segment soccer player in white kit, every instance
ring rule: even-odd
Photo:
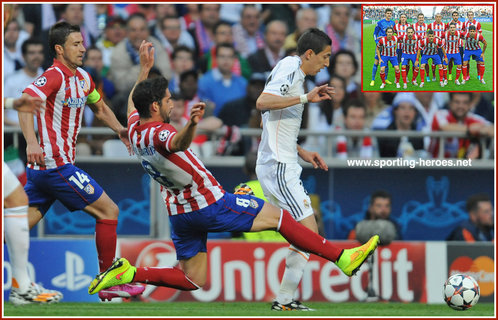
[[[284,58],[275,66],[267,80],[265,87],[257,102],[257,108],[262,111],[263,132],[257,159],[256,172],[266,198],[271,203],[290,212],[294,219],[315,232],[318,230],[310,199],[300,179],[302,168],[298,163],[298,155],[305,161],[310,162],[314,168],[319,168],[327,171],[328,167],[318,153],[307,151],[300,147],[297,142],[304,106],[307,102],[318,102],[331,99],[333,88],[326,85],[319,86],[305,94],[303,85],[306,75],[316,75],[323,67],[328,67],[331,54],[331,40],[327,35],[318,29],[309,29],[298,39],[297,55]],[[301,280],[305,266],[309,258],[309,253],[300,250],[291,245],[286,258],[286,267],[279,292],[272,306],[272,310],[311,310],[299,302],[293,300],[294,294]]]

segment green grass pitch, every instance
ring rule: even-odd
[[[197,317],[218,317],[222,316],[243,317],[296,316],[302,317],[313,316],[323,316],[344,317],[349,316],[402,317],[406,316],[415,317],[421,316],[436,317],[442,316],[447,317],[469,317],[486,316],[490,317],[494,315],[494,303],[479,303],[471,309],[464,311],[456,311],[443,304],[431,305],[416,303],[389,303],[385,302],[349,303],[306,302],[306,305],[317,310],[313,312],[282,312],[270,311],[270,302],[211,302],[207,303],[197,302],[175,302],[153,303],[136,302],[124,303],[66,303],[62,302],[54,305],[30,305],[15,307],[9,303],[5,303],[4,316],[65,317],[84,317],[88,316],[107,317],[137,316],[148,317],[176,317],[180,316]]]
[[[484,77],[486,84],[481,84],[477,79],[477,75],[476,62],[471,59],[469,64],[470,80],[464,85],[457,86],[454,82],[456,70],[454,66],[452,71],[453,77],[453,81],[448,81],[448,85],[442,88],[439,83],[439,75],[436,69],[436,82],[426,82],[423,88],[417,87],[413,85],[408,80],[408,89],[402,89],[403,83],[401,76],[400,78],[401,89],[397,89],[395,85],[395,72],[393,67],[389,64],[388,80],[393,84],[387,85],[384,89],[380,89],[381,81],[379,73],[380,67],[377,72],[374,86],[370,86],[375,53],[375,42],[373,39],[373,32],[375,28],[375,24],[371,24],[363,25],[363,52],[362,56],[363,62],[363,68],[362,72],[363,82],[362,86],[364,91],[491,91],[493,88],[493,72],[494,68],[493,63],[493,28],[492,23],[482,23],[483,35],[487,42],[487,47],[484,58],[486,71],[485,69]],[[410,64],[410,70],[407,76],[407,80],[412,79],[412,67]],[[417,81],[420,85],[420,73],[417,78]],[[431,75],[432,77],[432,70],[430,70]]]

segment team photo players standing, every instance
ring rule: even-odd
[[[27,182],[25,189],[29,199],[29,227],[31,228],[38,223],[57,199],[71,211],[82,210],[96,219],[95,236],[100,271],[105,270],[112,264],[116,249],[116,232],[119,211],[118,207],[90,175],[74,165],[76,140],[81,127],[85,105],[89,106],[97,118],[113,130],[128,147],[129,145],[126,130],[118,121],[112,111],[104,102],[97,91],[94,82],[88,73],[81,68],[86,50],[83,44],[83,38],[79,27],[65,22],[59,22],[51,27],[49,34],[49,45],[55,56],[52,66],[23,91],[23,96],[40,97],[43,101],[45,108],[41,110],[37,118],[39,142],[35,132],[33,114],[23,113],[19,115],[21,129],[27,144]],[[101,292],[100,299],[111,299],[115,297],[128,297],[139,294],[145,289],[141,286],[124,285]]]

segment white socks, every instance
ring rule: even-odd
[[[281,283],[278,295],[275,300],[281,304],[287,304],[293,301],[293,298],[295,293],[303,275],[306,264],[309,259],[310,254],[302,251],[298,249],[291,245],[288,252],[286,259],[286,266],[284,274]]]
[[[27,291],[30,285],[30,280],[27,269],[29,244],[28,210],[28,206],[19,206],[21,207],[7,208],[4,209],[4,219],[5,241],[7,244],[12,271],[12,287],[18,287],[21,293]]]

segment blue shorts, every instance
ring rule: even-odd
[[[41,213],[45,214],[53,203],[58,200],[66,206],[69,210],[74,211],[83,209],[94,202],[99,199],[103,192],[103,190],[97,182],[83,170],[71,164],[66,164],[58,168],[45,170],[34,170],[27,167],[27,183],[24,187],[28,197],[30,205],[38,206]]]
[[[190,258],[194,256],[198,253],[207,251],[206,245],[208,232],[246,232],[250,231],[254,220],[265,204],[264,200],[248,195],[236,195],[229,193],[225,193],[223,197],[215,203],[205,208],[192,212],[170,216],[170,221],[172,226],[171,235],[177,254],[177,259],[182,260]]]
[[[412,64],[414,67],[417,56],[417,54],[409,54],[403,53],[401,58],[402,66],[409,65],[409,61],[412,61]]]
[[[448,65],[448,64],[453,58],[453,64],[456,65],[461,65],[462,63],[462,58],[459,52],[455,54],[447,54],[448,63],[444,62],[444,59],[443,61],[443,65]]]
[[[381,59],[384,61],[381,63],[381,67],[383,66],[387,67],[388,66],[388,62],[391,62],[392,66],[398,66],[398,61],[396,56],[391,57],[389,56],[382,56],[381,54]]]
[[[480,49],[476,50],[465,50],[464,52],[463,61],[469,61],[472,56],[474,56],[474,60],[478,62],[484,62],[484,58],[481,58],[482,50]]]
[[[421,64],[427,64],[428,60],[431,59],[432,59],[432,63],[435,65],[440,65],[441,63],[441,57],[437,54],[433,55],[422,55],[421,62]]]

